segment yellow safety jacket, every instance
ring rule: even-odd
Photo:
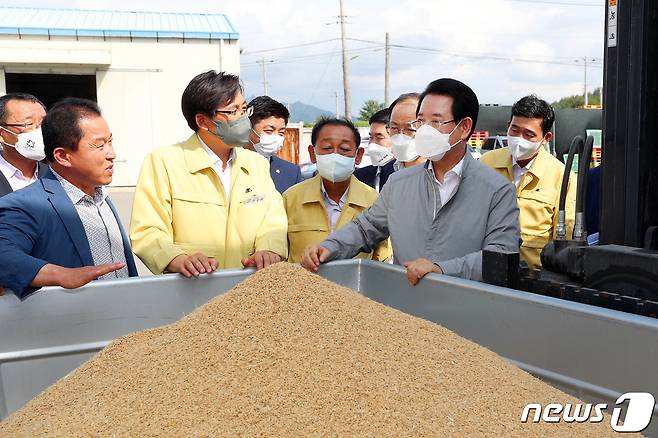
[[[542,148],[522,178],[517,189],[517,199],[520,212],[519,218],[522,243],[520,249],[521,258],[526,261],[531,268],[541,268],[540,254],[545,245],[556,236],[557,219],[559,206],[559,198],[564,167],[562,163]],[[508,148],[501,148],[484,154],[481,158],[481,162],[491,167],[507,179],[513,182],[512,159]],[[575,218],[576,179],[572,172],[569,181],[565,208],[567,232],[567,238],[571,240]]]
[[[235,154],[231,166],[231,180],[230,203],[226,202],[225,192],[220,179],[213,169],[213,162],[195,133],[186,142],[156,149],[147,155],[142,166],[134,197],[130,234],[133,251],[154,274],[162,273],[170,262],[178,255],[200,252],[216,259],[221,269],[242,267],[241,259],[261,250],[267,250],[277,253],[285,260],[287,256],[287,220],[281,196],[277,191],[270,176],[269,162],[257,153],[241,148],[234,148]]]
[[[284,203],[288,219],[288,234],[289,254],[288,261],[296,263],[300,261],[305,247],[322,242],[330,233],[330,225],[321,190],[321,177],[317,175],[288,189],[283,195]],[[362,212],[373,204],[378,195],[375,190],[351,176],[346,202],[336,224],[337,229],[350,222]],[[388,239],[382,242],[372,253],[360,253],[356,257],[373,259],[379,261],[387,261],[391,256],[391,251]]]

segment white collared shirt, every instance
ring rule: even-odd
[[[330,198],[324,186],[324,182],[321,182],[321,190],[325,206],[329,220],[330,224],[331,231],[333,232],[342,212],[342,210],[346,202],[349,188],[345,191],[339,200],[339,203]]]
[[[0,153],[0,170],[7,180],[14,192],[29,185],[38,179],[38,173],[39,167],[37,163],[33,178],[26,178],[21,171],[7,161],[4,157],[2,153]]]
[[[376,173],[374,183],[375,189],[378,193],[380,192],[380,188],[381,172],[382,166],[376,166]]]
[[[224,164],[220,157],[211,150],[198,135],[197,136],[200,142],[205,151],[207,152],[213,163],[213,169],[220,179],[225,192],[226,202],[228,206],[230,204],[231,184],[231,166],[235,156],[235,152],[232,147],[225,167]]]
[[[463,165],[465,155],[456,165],[445,174],[443,183],[439,182],[435,175],[431,160],[428,165],[428,169],[430,172],[439,188],[439,194],[442,206],[446,205],[450,199],[454,196],[457,191],[461,181]],[[466,153],[469,153],[467,149]]]
[[[512,157],[513,164],[512,169],[513,177],[515,186],[518,188],[522,178],[527,173],[535,159],[534,157],[526,166],[522,167],[518,164],[514,158]]]

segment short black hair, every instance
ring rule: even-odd
[[[393,111],[394,107],[400,103],[410,100],[419,100],[420,98],[420,94],[415,92],[410,92],[408,93],[404,93],[402,94],[389,105],[388,110],[389,114],[389,118]]]
[[[250,121],[253,126],[262,120],[270,117],[283,118],[287,124],[290,116],[289,112],[285,105],[267,96],[259,96],[248,102],[248,107],[253,107],[253,112],[250,117]]]
[[[18,92],[6,94],[0,97],[0,124],[6,123],[6,117],[8,116],[7,105],[10,100],[26,101],[40,104],[45,111],[46,107],[38,98],[31,94]]]
[[[454,118],[457,123],[467,117],[471,118],[473,122],[469,137],[475,129],[477,122],[479,111],[479,103],[476,95],[470,87],[460,81],[450,78],[443,78],[432,81],[421,94],[416,112],[417,115],[423,100],[427,95],[442,95],[452,97],[453,101],[451,110]]]
[[[45,148],[46,159],[50,162],[54,161],[53,151],[60,146],[76,152],[79,143],[83,136],[79,123],[81,119],[96,117],[102,116],[100,108],[95,102],[85,99],[68,97],[56,102],[53,106],[47,113],[42,124],[42,131]]]
[[[325,126],[344,126],[350,129],[353,133],[356,148],[358,149],[360,145],[361,141],[361,136],[358,130],[355,126],[350,120],[344,118],[322,117],[316,122],[312,130],[311,137],[311,142],[313,146],[315,146],[320,132]]]
[[[542,119],[541,127],[543,136],[550,131],[553,125],[555,118],[555,114],[553,109],[549,103],[539,98],[535,94],[531,94],[520,99],[512,105],[511,117],[518,116],[528,118],[538,118]]]
[[[383,109],[378,111],[371,116],[369,120],[369,125],[371,125],[375,123],[379,123],[388,125],[390,118],[390,113],[387,107]]]
[[[196,121],[196,114],[204,114],[214,118],[216,108],[229,104],[234,98],[238,92],[242,92],[243,89],[238,76],[224,72],[217,72],[213,69],[195,76],[187,86],[182,94],[181,103],[182,111],[189,127],[196,132],[198,128]]]

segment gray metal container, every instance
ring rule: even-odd
[[[585,401],[613,403],[621,393],[636,391],[658,395],[658,320],[440,275],[429,275],[413,288],[407,284],[405,272],[401,267],[363,260],[331,262],[321,268],[320,275],[354,290],[374,300],[405,312],[440,324],[486,347],[540,378]],[[21,302],[12,295],[0,297],[0,419],[15,411],[44,389],[85,361],[112,340],[128,333],[174,322],[215,296],[225,292],[249,275],[254,270],[226,270],[192,279],[171,275],[112,281],[99,281],[74,291],[57,288],[45,288]],[[644,433],[658,437],[658,411],[654,410],[654,423]]]

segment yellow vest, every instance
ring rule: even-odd
[[[537,269],[541,266],[540,255],[541,251],[548,242],[555,238],[557,225],[557,216],[559,205],[559,198],[564,167],[562,163],[542,148],[521,180],[517,190],[517,199],[520,212],[519,218],[522,243],[520,249],[521,258],[526,261],[531,268]],[[491,167],[507,179],[513,182],[512,161],[508,148],[501,148],[484,154],[481,158],[481,162]],[[565,207],[567,231],[567,238],[571,240],[575,218],[576,176],[572,173],[569,180]]]
[[[201,144],[195,133],[186,142],[156,149],[147,155],[142,166],[134,197],[130,230],[130,235],[133,251],[154,274],[162,273],[170,262],[181,253],[191,255],[198,252],[216,259],[220,268],[242,268],[241,259],[261,250],[267,250],[277,253],[285,260],[287,256],[287,222],[282,200],[270,177],[269,162],[257,153],[241,148],[234,148],[235,154],[231,166],[231,188],[229,205],[220,179],[213,169],[212,160]]]
[[[321,191],[321,177],[317,175],[288,189],[283,195],[284,204],[288,218],[288,234],[289,256],[288,261],[296,263],[300,261],[305,248],[310,245],[318,244],[328,237],[330,233],[330,224]],[[336,225],[337,229],[350,222],[362,212],[373,204],[378,195],[376,191],[352,176],[350,182],[346,201]],[[386,261],[391,257],[390,243],[386,239],[372,253],[360,253],[355,257],[366,258],[381,261]]]

